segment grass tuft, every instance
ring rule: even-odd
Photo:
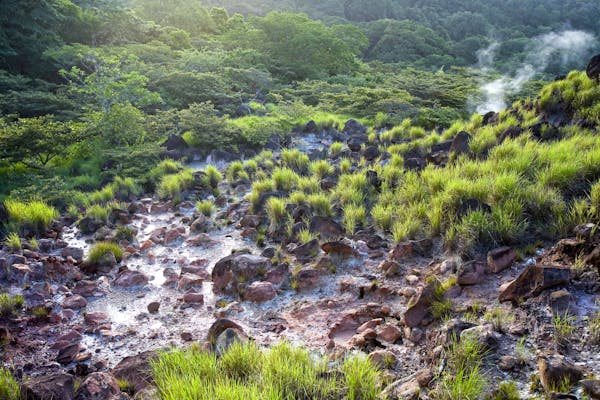
[[[94,245],[90,250],[88,257],[86,261],[87,263],[92,265],[97,263],[108,253],[112,253],[117,261],[118,262],[122,261],[123,255],[123,251],[118,244],[110,242],[99,242]]]

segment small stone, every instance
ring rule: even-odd
[[[519,361],[515,358],[517,357],[510,356],[501,356],[498,365],[501,370],[506,371],[513,371],[516,367]]]
[[[510,267],[513,263],[517,257],[515,250],[510,247],[502,247],[489,251],[487,255],[487,259],[488,265],[490,272],[494,273],[498,273]]]
[[[588,395],[593,399],[600,399],[600,380],[596,379],[589,379],[585,380],[582,380],[580,383],[583,388],[585,393]]]
[[[69,309],[76,310],[84,308],[87,306],[87,301],[83,296],[79,295],[74,295],[65,299],[63,303],[63,307]]]
[[[180,335],[181,339],[184,341],[192,341],[193,339],[193,335],[189,332],[182,332]]]
[[[387,324],[382,327],[378,327],[377,330],[378,337],[387,342],[392,344],[399,340],[402,336],[401,330],[396,326],[389,324]]]
[[[154,314],[158,312],[160,307],[161,303],[157,301],[155,301],[148,304],[147,307],[149,313]]]
[[[192,291],[188,291],[190,292],[185,293],[183,297],[183,299],[184,303],[189,304],[203,304],[204,300],[204,298],[203,294]]]
[[[258,303],[262,302],[269,301],[275,298],[277,294],[275,289],[273,285],[269,282],[254,282],[246,287],[243,296],[245,300]]]

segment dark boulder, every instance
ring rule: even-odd
[[[180,136],[178,135],[170,134],[167,140],[161,144],[161,147],[165,147],[168,151],[179,150],[185,150],[189,148],[189,146],[185,140]]]
[[[320,130],[319,129],[316,123],[312,120],[311,120],[307,122],[303,129],[304,133],[316,133]]]
[[[600,54],[598,54],[591,59],[588,65],[586,70],[587,76],[591,79],[596,81],[600,80]]]
[[[363,157],[368,161],[372,161],[374,160],[382,154],[377,146],[370,146],[365,149],[363,153]]]
[[[157,353],[153,351],[147,351],[134,356],[125,357],[116,365],[112,371],[113,376],[118,379],[126,381],[133,386],[136,392],[140,391],[152,383],[152,371],[149,363],[157,358]]]
[[[349,119],[346,123],[343,130],[343,134],[351,136],[354,135],[365,135],[367,131],[367,128],[359,122],[353,119]]]
[[[570,279],[570,268],[567,267],[557,266],[534,265],[528,267],[514,280],[506,284],[500,289],[499,300],[502,302],[507,301],[518,302],[538,295],[545,290],[558,286],[568,284]]]
[[[409,170],[418,171],[420,171],[426,167],[426,161],[422,158],[409,158],[404,160],[404,167]]]
[[[324,238],[338,238],[344,235],[344,228],[338,223],[332,219],[327,217],[316,216],[311,219],[309,228],[311,232],[318,233]]]
[[[351,151],[356,152],[360,151],[363,145],[367,143],[368,139],[366,135],[354,135],[349,138],[348,137],[347,143],[348,147]]]
[[[209,157],[211,161],[216,162],[231,162],[235,161],[239,159],[239,156],[235,154],[228,152],[224,150],[218,150],[218,149],[210,152]]]
[[[236,253],[219,260],[215,265],[212,272],[213,290],[216,293],[234,293],[238,292],[238,287],[241,282],[250,283],[254,281],[261,280],[269,273],[272,268],[271,259],[256,255],[240,253]]]
[[[470,134],[464,131],[460,131],[454,138],[452,144],[450,148],[450,152],[456,155],[468,153],[470,152],[470,148],[469,144],[472,138]]]
[[[483,115],[483,118],[482,125],[486,126],[487,125],[493,125],[497,123],[499,119],[499,114],[493,111],[491,111]]]
[[[503,143],[506,139],[510,138],[511,139],[515,139],[521,135],[525,132],[527,132],[523,128],[516,126],[512,126],[508,128],[499,136],[498,143]]]
[[[49,375],[46,375],[26,380],[21,387],[21,398],[28,400],[55,400],[59,399],[64,400],[72,400],[75,395],[75,378],[71,375],[62,372]]]
[[[120,400],[122,397],[118,382],[113,376],[107,373],[100,372],[96,372],[87,376],[85,380],[80,385],[76,392],[75,400]]]
[[[366,175],[368,183],[378,191],[380,190],[382,182],[379,178],[377,172],[372,170],[367,170]]]

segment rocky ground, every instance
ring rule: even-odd
[[[264,346],[285,339],[337,357],[349,351],[364,351],[387,372],[389,398],[428,398],[426,393],[447,364],[445,348],[454,337],[474,337],[487,347],[486,374],[491,383],[515,380],[524,398],[541,397],[541,392],[567,376],[600,376],[600,354],[594,341],[592,318],[600,311],[597,246],[600,240],[594,225],[578,227],[573,237],[545,246],[529,257],[511,248],[500,248],[469,261],[443,252],[436,240],[409,241],[396,245],[368,229],[348,238],[337,221],[314,216],[309,227],[324,238],[303,244],[266,240],[266,246],[258,248],[253,240],[266,222],[265,215],[253,215],[244,196],[250,189],[248,182],[223,183],[219,187],[221,195],[214,200],[220,209],[214,218],[205,217],[196,212],[194,201],[204,195],[191,190],[180,204],[149,198],[130,201],[126,209],[113,212],[110,223],[83,234],[77,224],[63,217],[39,244],[39,249],[12,253],[5,249],[0,253],[2,291],[25,296],[25,311],[16,316],[2,318],[3,362],[15,370],[29,399],[155,399],[146,362],[161,348],[197,343],[218,349],[236,338],[251,337]],[[83,262],[92,243],[111,237],[117,224],[135,228],[135,239],[120,242],[126,253],[122,262],[111,259],[92,267]],[[310,135],[297,138],[295,145],[317,158],[334,138],[329,135]],[[599,398],[598,381],[587,381],[593,398]],[[126,395],[115,379],[127,380],[133,387]],[[557,319],[569,322],[567,332],[557,331]]]

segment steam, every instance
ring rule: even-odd
[[[515,71],[496,80],[483,84],[481,88],[484,98],[483,102],[477,106],[477,112],[481,114],[491,111],[499,112],[507,108],[506,96],[518,91],[537,74],[545,71],[550,63],[558,59],[563,67],[575,60],[583,58],[596,44],[596,37],[588,32],[570,30],[559,32],[553,32],[535,38],[533,44],[529,47],[525,62]],[[484,71],[490,71],[493,67],[496,52],[500,44],[494,41],[490,46],[477,52],[478,62],[478,67]]]

